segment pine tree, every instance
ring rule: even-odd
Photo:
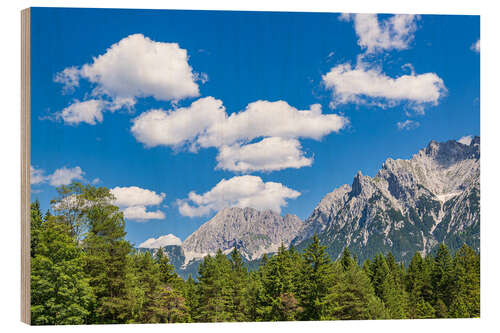
[[[174,266],[170,262],[169,258],[160,246],[157,251],[154,258],[155,262],[159,265],[160,280],[162,284],[169,285],[177,285],[179,281],[178,280],[179,278],[176,272]]]
[[[196,320],[202,322],[222,322],[230,320],[231,316],[230,307],[231,309],[231,290],[230,281],[231,263],[219,248],[216,257],[206,256],[199,267],[199,281],[198,285],[199,289],[199,312],[196,317]]]
[[[294,275],[298,272],[293,269],[297,269],[292,262],[296,257],[294,251],[288,252],[282,243],[277,254],[269,259],[260,271],[261,273],[261,280],[262,292],[259,296],[259,306],[258,311],[262,319],[268,321],[281,321],[294,320],[302,309],[299,305],[295,294],[296,290],[294,283]]]
[[[326,297],[332,284],[333,278],[331,261],[326,251],[326,247],[321,245],[318,238],[315,233],[313,237],[313,241],[305,251],[304,256],[304,263],[301,274],[300,291],[300,303],[304,311],[301,313],[301,320],[320,320],[324,315],[326,303]]]
[[[52,325],[85,324],[89,322],[90,309],[94,300],[91,288],[83,270],[83,252],[77,247],[68,227],[65,223],[61,223],[55,218],[50,218],[40,226],[35,254],[31,261],[31,317],[33,325]]]
[[[383,304],[375,295],[373,288],[367,275],[356,265],[350,265],[348,269],[344,270],[341,262],[340,264],[341,268],[335,269],[340,278],[330,289],[329,293],[326,299],[327,305],[321,319],[328,320],[351,320],[374,319],[383,319],[388,318]]]
[[[186,301],[186,305],[188,309],[190,321],[194,321],[199,311],[199,302],[198,287],[196,283],[190,273],[188,277],[185,284],[184,293]]]
[[[431,280],[434,300],[433,304],[436,311],[436,317],[445,318],[448,316],[448,309],[451,304],[453,271],[453,263],[452,258],[447,248],[444,244],[441,243],[433,262],[431,272]]]
[[[464,245],[456,252],[453,263],[453,297],[450,306],[450,317],[455,318],[480,317],[480,262],[479,255],[476,255],[474,251],[471,247]]]
[[[247,286],[248,284],[248,272],[243,263],[242,258],[238,250],[235,247],[231,253],[231,271],[230,275],[231,291],[231,302],[229,311],[230,313],[230,321],[246,321],[248,294]]]
[[[93,313],[95,321],[101,323],[124,323],[133,318],[133,311],[135,302],[131,282],[132,267],[128,256],[131,251],[131,244],[123,238],[126,234],[123,213],[119,212],[119,208],[109,203],[114,198],[107,189],[87,186],[79,189],[81,198],[87,203],[83,206],[79,206],[82,210],[81,214],[74,213],[85,221],[87,232],[82,243],[83,247],[86,252],[85,261],[85,269],[90,278],[90,282],[97,299],[96,307]],[[79,232],[74,231],[76,238]],[[74,225],[68,224],[74,229]]]
[[[408,268],[406,279],[407,291],[408,291],[409,305],[408,313],[410,318],[431,318],[435,316],[435,311],[430,303],[431,301],[432,291],[430,275],[430,261],[422,259],[422,257],[418,251],[413,257]]]
[[[356,265],[356,263],[352,257],[349,250],[347,246],[346,246],[343,251],[340,261],[342,265],[344,271],[345,271],[349,270],[351,266]]]

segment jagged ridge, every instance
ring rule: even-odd
[[[375,177],[364,176],[359,171],[353,181],[352,186],[344,185],[325,196],[305,222],[304,229],[293,242],[299,248],[306,247],[312,235],[317,233],[321,241],[328,246],[328,251],[332,257],[337,258],[346,245],[361,261],[378,253],[392,251],[397,259],[407,261],[414,252],[420,251],[424,254],[429,253],[439,242],[444,242],[454,250],[465,243],[479,250],[479,181],[480,139],[476,136],[468,146],[453,140],[442,143],[432,141],[409,160],[399,160],[387,159]]]

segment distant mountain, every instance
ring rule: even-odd
[[[468,146],[453,140],[441,143],[432,141],[409,160],[387,159],[375,177],[365,176],[358,172],[353,181],[352,186],[343,185],[325,196],[305,222],[303,229],[292,242],[299,249],[303,249],[309,244],[314,233],[318,235],[321,242],[328,247],[328,252],[333,259],[337,258],[345,246],[361,260],[372,257],[378,253],[391,251],[398,260],[409,261],[416,251],[426,254],[433,250],[439,243],[444,242],[454,251],[465,243],[479,251],[480,202],[480,139],[476,136]]]
[[[227,254],[234,248],[238,249],[244,258],[249,261],[257,259],[266,253],[276,252],[281,244],[288,246],[302,228],[304,223],[295,215],[282,216],[270,210],[260,211],[253,208],[240,208],[235,207],[222,209],[210,220],[201,226],[184,241],[182,245],[186,258],[185,265],[194,259],[200,259],[209,254],[215,254],[218,248]]]

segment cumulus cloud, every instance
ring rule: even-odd
[[[37,169],[36,167],[30,166],[30,184],[33,185],[42,183],[46,181],[46,176],[44,176],[44,170],[42,169]]]
[[[65,123],[70,124],[77,124],[82,122],[87,124],[94,125],[99,122],[102,122],[103,118],[102,114],[104,105],[103,101],[94,99],[90,99],[82,102],[76,101],[71,104],[56,115],[58,118],[62,118]]]
[[[344,21],[353,21],[355,31],[358,37],[358,44],[361,48],[365,49],[367,54],[379,52],[392,49],[399,50],[407,49],[414,38],[414,33],[417,27],[416,22],[417,16],[413,15],[397,14],[379,22],[378,18],[376,14],[342,14],[339,18]]]
[[[407,74],[394,78],[390,77],[385,74],[378,68],[370,68],[362,63],[353,68],[348,62],[334,67],[327,74],[322,77],[325,87],[333,92],[333,99],[330,106],[334,108],[339,105],[348,103],[363,104],[375,104],[384,107],[392,107],[397,105],[401,102],[405,101],[419,109],[426,104],[437,105],[439,100],[447,91],[442,79],[437,74],[433,73],[415,74],[416,73]]]
[[[324,136],[333,132],[337,132],[347,125],[348,121],[345,117],[335,114],[323,114],[321,110],[321,105],[317,104],[311,105],[310,110],[299,110],[291,106],[286,101],[278,101],[272,102],[260,100],[249,104],[246,109],[238,113],[233,113],[222,122],[208,128],[198,139],[199,144],[204,147],[228,145],[238,142],[245,142],[260,137],[303,138],[308,138],[319,140]]]
[[[312,165],[314,159],[305,157],[301,149],[301,145],[299,141],[295,139],[285,139],[278,137],[270,137],[255,143],[244,145],[235,144],[231,146],[225,146],[221,147],[217,156],[217,168],[231,171],[244,172],[248,172],[260,170],[263,171],[271,171],[280,170],[288,168],[299,168]]]
[[[472,135],[467,135],[469,136],[464,136],[459,139],[458,142],[465,145],[470,145],[472,141],[473,138]]]
[[[115,187],[110,190],[111,194],[113,194],[115,198],[114,204],[121,206],[156,205],[161,203],[165,197],[165,193],[156,194],[156,192],[146,189],[140,188],[136,186],[131,186],[129,187]]]
[[[147,147],[161,146],[180,147],[187,146],[192,152],[202,148],[215,147],[219,149],[218,168],[234,171],[267,171],[278,170],[290,167],[295,168],[311,165],[313,159],[304,157],[298,138],[309,138],[317,140],[333,132],[338,132],[349,123],[348,118],[335,114],[323,114],[319,104],[312,105],[309,110],[299,110],[282,101],[271,102],[267,101],[258,101],[251,103],[242,111],[228,116],[222,102],[212,97],[205,97],[194,102],[189,106],[167,111],[157,109],[144,112],[133,120],[131,131],[135,138]],[[260,142],[250,143],[254,140],[262,138]]]
[[[420,122],[408,119],[403,122],[397,122],[397,126],[399,130],[406,130],[408,131],[419,127],[420,126]]]
[[[114,97],[147,97],[151,96],[158,100],[178,100],[189,97],[195,97],[199,95],[199,88],[195,81],[195,77],[189,64],[187,51],[179,47],[178,43],[155,42],[139,33],[127,37],[114,44],[103,54],[93,59],[93,63],[83,65],[80,71],[80,76],[96,84],[101,92]]]
[[[479,53],[480,51],[480,40],[479,38],[476,42],[471,45],[470,49],[475,52]]]
[[[153,191],[135,186],[131,186],[129,187],[113,187],[110,191],[116,199],[112,202],[122,209],[125,218],[138,221],[144,221],[154,219],[164,219],[165,217],[164,213],[158,210],[156,211],[147,211],[146,206],[153,206],[161,204],[165,197],[165,193],[157,193]]]
[[[160,110],[152,110],[143,113],[133,120],[132,133],[139,142],[143,143],[148,147],[152,147],[160,145],[171,146],[181,146],[189,143],[193,144],[199,136],[204,134],[210,127],[216,127],[225,120],[226,116],[225,109],[221,101],[211,97],[205,97],[193,102],[190,106],[168,111]]]
[[[157,248],[162,248],[166,246],[173,245],[180,245],[182,244],[181,239],[172,234],[166,234],[168,235],[164,235],[157,238],[150,238],[145,241],[139,245],[139,248],[148,248],[152,249]]]
[[[199,87],[197,81],[207,82],[208,76],[203,73],[195,73],[189,64],[187,51],[175,43],[156,42],[140,34],[135,34],[124,38],[107,49],[105,53],[93,58],[93,61],[80,67],[74,66],[66,68],[54,76],[54,81],[63,84],[63,92],[73,92],[83,78],[95,86],[90,94],[93,98],[82,102],[76,101],[58,114],[67,123],[72,124],[83,122],[93,125],[102,121],[102,112],[106,110],[112,111],[125,107],[130,108],[136,104],[137,98],[152,97],[158,100],[167,101],[176,101],[190,97],[195,97],[199,95]]]
[[[144,206],[131,206],[133,207],[128,207],[123,210],[124,216],[127,219],[134,220],[140,222],[141,222],[153,219],[164,219],[165,217],[164,213],[163,212],[159,210],[155,211],[146,211],[146,207]]]
[[[51,175],[47,176],[48,181],[51,186],[56,186],[67,185],[76,180],[84,180],[83,176],[85,173],[79,166],[75,166],[77,167],[71,168],[64,167],[54,171]]]
[[[311,105],[310,110],[300,111],[283,101],[272,102],[264,101],[259,101],[249,104],[244,111],[227,116],[221,101],[209,96],[193,102],[191,106],[168,111],[158,110],[152,110],[144,113],[133,120],[132,132],[137,140],[150,147],[159,145],[176,146],[194,142],[202,147],[217,147],[233,144],[237,142],[246,142],[259,137],[306,138],[319,139],[332,132],[337,132],[349,122],[346,118],[335,114],[322,114],[320,104]]]
[[[223,179],[217,185],[207,192],[201,195],[194,192],[190,192],[187,199],[178,201],[179,209],[180,214],[191,217],[202,216],[226,207],[250,207],[262,210],[269,209],[274,211],[280,214],[282,207],[287,205],[286,199],[296,199],[301,193],[276,182],[264,182],[260,177],[254,176],[246,175],[244,176],[238,176],[227,180]]]

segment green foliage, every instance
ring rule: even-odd
[[[53,216],[49,210],[43,219],[37,200],[31,206],[31,252],[32,322],[37,325],[70,324],[208,322],[237,321],[347,320],[384,319],[480,317],[480,256],[471,247],[462,246],[453,256],[444,244],[440,245],[435,254],[424,257],[418,252],[407,252],[416,244],[404,244],[391,234],[396,248],[404,247],[407,257],[414,253],[407,268],[391,253],[384,255],[359,252],[358,244],[331,249],[342,253],[338,261],[331,261],[326,248],[315,234],[302,253],[292,246],[288,249],[282,244],[277,253],[266,255],[254,264],[255,270],[248,271],[248,263],[235,247],[229,257],[220,250],[213,256],[206,256],[198,268],[198,282],[190,276],[185,281],[177,275],[171,260],[178,257],[173,248],[158,249],[147,252],[134,252],[129,242],[125,240],[125,221],[122,213],[112,203],[113,197],[107,189],[76,183],[58,189],[59,197],[52,201]],[[362,265],[351,255],[350,250],[360,253],[364,261]],[[406,218],[399,212],[393,211],[393,218]],[[435,209],[426,202],[421,208]]]
[[[326,309],[322,315],[321,319],[332,320],[352,320],[375,319],[384,319],[388,318],[383,303],[375,296],[374,291],[369,278],[358,266],[353,265],[344,271],[337,269],[337,273],[340,274],[340,278],[329,291],[326,302],[327,304]]]
[[[302,320],[320,320],[324,315],[326,304],[326,297],[335,277],[332,271],[332,267],[330,259],[326,251],[326,247],[319,244],[318,236],[314,235],[312,244],[306,250],[303,255],[304,261],[301,272],[301,279],[299,289],[299,294],[301,301],[301,305],[304,310],[301,316]]]
[[[43,223],[38,231],[38,239],[34,256],[31,260],[31,317],[33,325],[54,325],[83,324],[88,323],[89,315],[89,309],[94,301],[89,282],[84,273],[83,266],[84,255],[81,249],[77,247],[67,225],[54,218],[49,218],[49,220]],[[34,210],[38,209],[35,204]]]
[[[31,204],[31,218],[30,233],[31,245],[31,249],[30,253],[32,258],[33,258],[37,247],[39,242],[42,225],[43,221],[38,200],[37,200]]]

